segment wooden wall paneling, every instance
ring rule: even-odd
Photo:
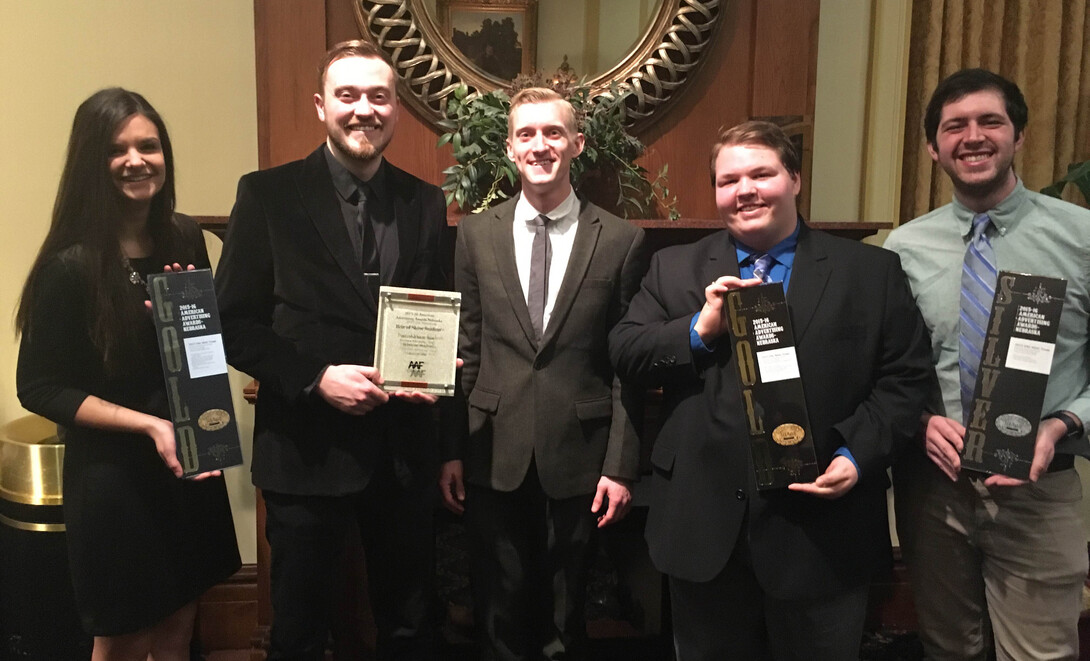
[[[325,0],[326,13],[325,14],[327,41],[327,47],[343,41],[352,40],[361,38],[356,19],[355,0]]]
[[[213,587],[200,597],[196,626],[196,632],[204,652],[231,649],[245,649],[250,647],[252,635],[257,625],[258,597],[257,566],[247,564],[227,580]]]
[[[816,62],[816,28],[820,6],[819,0],[762,0],[757,4],[753,26],[753,67],[751,116],[813,115],[814,103],[810,96],[812,83],[810,62]]]
[[[256,572],[255,579],[257,598],[256,621],[250,637],[251,659],[264,660],[273,614],[271,603],[271,553],[265,532],[266,512],[265,503],[260,489],[256,489],[255,507],[256,531]]]
[[[721,5],[723,13],[717,34],[702,66],[690,79],[677,101],[647,130],[639,136],[649,150],[639,161],[653,176],[665,164],[669,164],[668,176],[671,191],[677,195],[679,211],[684,218],[717,218],[709,172],[709,149],[720,126],[732,126],[748,118],[750,109],[752,25],[755,7],[761,0],[728,0]]]
[[[255,32],[255,66],[257,97],[258,153],[260,168],[264,169],[301,158],[314,149],[324,138],[325,132],[315,113],[312,96],[317,84],[315,68],[326,48],[325,13],[320,5],[310,0],[254,0]],[[264,502],[259,493],[256,501],[257,539],[256,589],[257,593],[256,624],[251,636],[251,658],[262,659],[272,614],[269,576],[270,554],[264,531],[265,515]]]
[[[192,218],[200,225],[202,229],[210,231],[221,239],[224,239],[229,218],[228,216],[199,216],[193,215]]]
[[[709,149],[719,129],[737,124],[754,116],[779,116],[796,115],[812,119],[814,104],[814,73],[816,69],[819,0],[731,0],[724,3],[722,21],[707,60],[690,82],[678,101],[649,129],[639,136],[648,147],[648,153],[638,161],[654,175],[667,162],[670,188],[678,197],[678,208],[683,218],[717,218],[709,171]]]
[[[753,80],[750,118],[771,118],[786,129],[789,135],[801,139],[802,185],[797,201],[799,213],[805,218],[810,218],[810,189],[813,155],[813,122],[816,94],[816,73],[820,0],[764,0],[758,5],[753,25]]]
[[[813,116],[816,106],[816,93],[817,71],[819,40],[820,12],[820,0],[808,0],[811,17],[808,38],[809,44],[807,90],[807,113]]]
[[[441,148],[436,147],[439,136],[438,132],[434,130],[405,103],[401,103],[396,134],[384,153],[390,162],[425,181],[438,185],[442,185],[444,178],[442,171],[455,163],[450,145],[446,145]]]
[[[301,158],[313,150],[325,138],[325,132],[316,115],[313,102],[313,94],[317,85],[316,65],[326,49],[326,17],[321,5],[311,0],[254,0],[259,166],[263,169]]]

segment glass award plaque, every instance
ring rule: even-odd
[[[1002,271],[998,277],[973,398],[968,415],[962,455],[962,466],[969,469],[1021,479],[1028,479],[1066,290],[1067,280]]]
[[[799,370],[789,312],[781,283],[736,289],[726,294],[733,355],[731,364],[735,367],[741,388],[744,415],[749,431],[749,439],[758,490],[781,489],[792,483],[814,481],[820,474]]]
[[[148,276],[148,288],[159,345],[171,416],[175,431],[178,457],[185,476],[241,465],[243,461],[239,435],[235,417],[212,274],[209,268],[189,271],[156,273]]]
[[[384,381],[382,387],[386,392],[403,391],[414,391],[451,397],[455,391],[456,366],[461,295],[456,292],[382,286],[379,291],[374,363]]]

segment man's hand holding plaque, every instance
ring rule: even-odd
[[[725,297],[729,291],[743,287],[760,285],[762,281],[758,278],[752,278],[744,280],[734,276],[720,276],[705,288],[705,302],[694,329],[706,346],[711,346],[722,334],[727,333],[729,326]]]
[[[787,485],[789,490],[806,493],[822,498],[829,499],[839,498],[847,493],[855,486],[859,479],[859,473],[851,460],[844,456],[835,456],[824,472],[814,482],[798,482]]]
[[[373,367],[347,364],[328,366],[320,378],[316,388],[319,395],[331,406],[345,413],[356,415],[363,415],[388,401],[389,396],[378,384],[381,380],[378,370]]]
[[[1028,482],[1035,482],[1047,471],[1055,456],[1055,445],[1067,434],[1067,429],[1063,422],[1056,418],[1042,419],[1038,426],[1033,455],[1028,478]],[[1018,486],[1027,483],[1027,480],[1015,478],[1000,474],[992,474],[983,483],[988,486]]]
[[[925,413],[921,422],[924,431],[923,438],[927,456],[951,481],[956,482],[961,468],[961,453],[964,447],[965,427],[959,422],[951,418],[935,414]]]

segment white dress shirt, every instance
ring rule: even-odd
[[[546,214],[550,219],[547,229],[551,247],[551,254],[542,329],[547,329],[558,291],[562,283],[573,245],[578,223],[579,201],[572,188],[566,199],[550,212]],[[521,193],[515,207],[513,225],[514,251],[519,278],[524,297],[528,296],[532,247],[535,232],[533,221],[542,213],[534,208]]]

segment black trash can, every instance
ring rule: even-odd
[[[0,661],[78,661],[90,659],[93,639],[82,631],[75,608],[70,578],[62,512],[61,474],[64,448],[57,437],[55,424],[37,416],[25,416],[0,427]]]

